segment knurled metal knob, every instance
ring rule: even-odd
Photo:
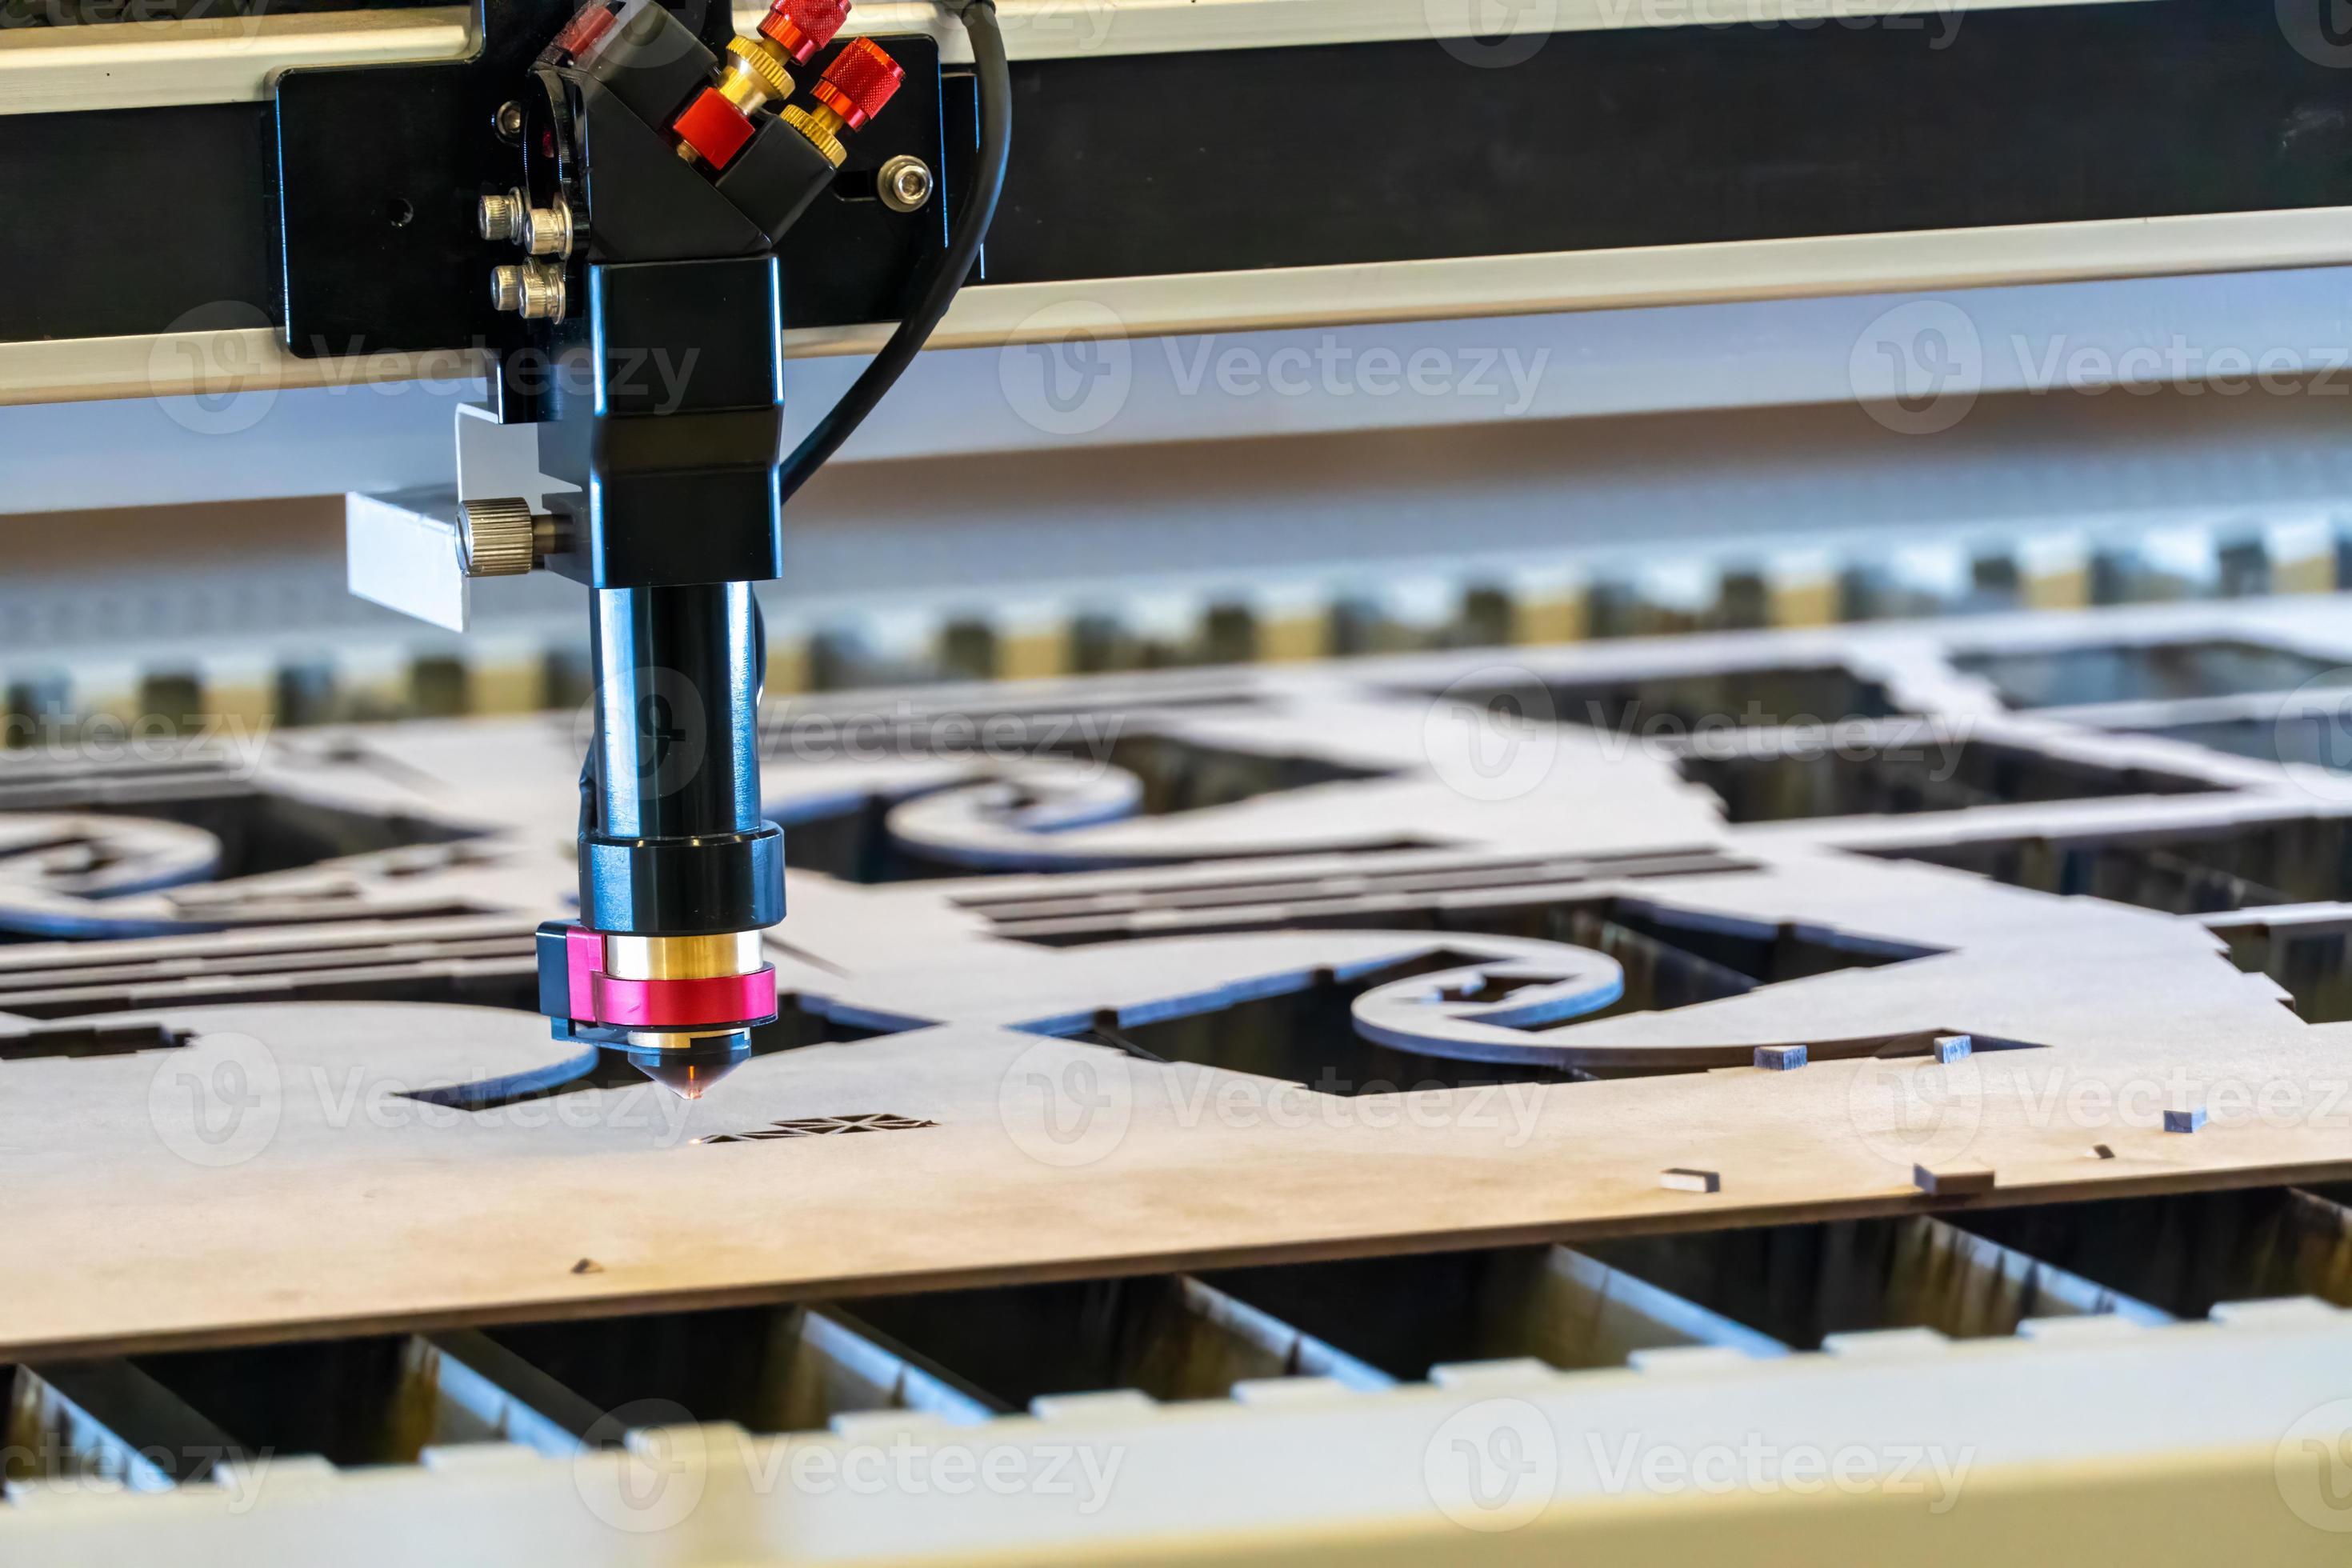
[[[774,0],[768,14],[759,25],[759,32],[778,46],[796,64],[803,64],[839,32],[851,7],[847,0]]]
[[[789,74],[767,47],[738,38],[730,40],[726,48],[726,67],[719,90],[746,114],[772,100],[789,97],[794,86]]]
[[[523,264],[506,264],[493,268],[491,275],[491,298],[495,310],[518,313],[527,320],[560,320],[566,314],[568,291],[562,268],[548,263],[533,262]]]
[[[535,563],[534,516],[528,501],[514,497],[467,501],[463,504],[463,543],[466,574],[473,578],[529,574]]]
[[[549,208],[526,208],[520,220],[519,237],[527,252],[533,257],[569,257],[573,245],[573,228],[571,210],[568,204],[560,201]]]
[[[527,205],[519,190],[501,195],[485,195],[480,197],[478,211],[478,222],[482,238],[487,241],[517,240],[522,237],[521,227]]]
[[[518,264],[505,264],[493,268],[491,275],[491,297],[494,309],[503,312],[517,312],[522,308],[525,268]]]
[[[805,109],[798,105],[787,105],[780,113],[780,119],[801,133],[837,169],[844,164],[847,156],[846,147]]]
[[[905,79],[905,71],[887,52],[870,39],[863,37],[853,39],[835,58],[812,91],[812,96],[840,117],[849,130],[860,129],[891,100]]]

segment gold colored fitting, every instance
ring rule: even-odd
[[[747,116],[770,100],[790,97],[794,85],[782,63],[762,44],[738,37],[730,40],[726,48],[727,67],[718,86],[719,92]]]
[[[707,979],[753,973],[765,964],[760,931],[721,934],[673,937],[649,937],[604,933],[604,972],[614,979],[639,980]]]
[[[534,516],[527,501],[519,498],[476,500],[463,503],[461,539],[465,574],[472,578],[529,574],[534,564]]]
[[[714,1039],[720,1039],[740,1031],[715,1031],[701,1033],[688,1033],[666,1031],[626,1030],[626,1037],[631,1047],[639,1050],[691,1050]]]
[[[794,104],[781,110],[780,117],[806,137],[836,169],[846,161],[846,149],[835,132],[845,123],[838,115],[822,106],[812,110]]]
[[[648,937],[610,933],[604,934],[604,973],[618,980],[676,980],[717,978],[754,973],[765,964],[761,931],[677,937]],[[632,1046],[641,1049],[685,1050],[738,1031],[723,1030],[633,1030],[627,1035]]]

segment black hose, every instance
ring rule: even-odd
[[[916,307],[908,313],[870,363],[782,464],[779,476],[781,499],[786,502],[842,445],[892,387],[929,338],[972,268],[994,216],[1005,178],[1011,130],[1011,79],[1003,41],[992,0],[947,0],[970,36],[978,79],[980,144],[976,177],[964,211],[955,225],[946,254]]]

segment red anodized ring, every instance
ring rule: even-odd
[[[744,1024],[772,1018],[778,1010],[773,967],[764,966],[754,973],[695,979],[625,980],[597,973],[591,980],[594,1023],[610,1026],[656,1029],[687,1028]]]
[[[888,102],[904,80],[905,71],[886,51],[866,37],[854,38],[829,65],[821,80],[812,89],[812,95],[839,116],[849,130],[862,127]]]
[[[759,25],[758,31],[782,49],[794,64],[803,64],[839,32],[851,7],[847,0],[776,0]]]
[[[747,974],[695,979],[638,980],[618,979],[602,972],[604,936],[584,927],[572,926],[565,933],[568,1014],[576,1023],[650,1029],[702,1027],[742,1024],[773,1017],[779,1009],[772,965]]]

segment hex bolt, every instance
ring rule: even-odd
[[[919,211],[929,203],[934,189],[934,179],[931,170],[920,158],[908,154],[900,154],[887,161],[877,173],[877,192],[883,203],[896,212],[909,214]]]
[[[494,129],[501,138],[510,142],[520,140],[525,129],[526,122],[525,110],[519,101],[509,100],[500,105],[494,114]]]

